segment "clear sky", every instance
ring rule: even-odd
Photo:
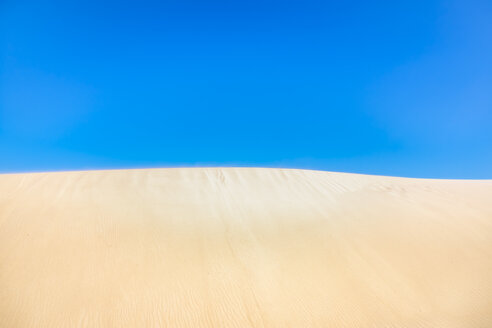
[[[240,0],[106,1],[102,0],[64,1],[2,0],[0,4],[0,172],[184,166],[253,166],[286,167],[417,177],[455,178],[492,178],[492,1],[382,1]]]

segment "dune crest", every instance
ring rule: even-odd
[[[0,327],[375,327],[492,327],[492,181],[428,180],[284,169],[228,168],[180,168],[21,174],[0,175]]]

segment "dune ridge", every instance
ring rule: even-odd
[[[440,180],[401,178],[289,169],[235,168],[176,168],[16,174],[0,174],[0,327],[377,327],[492,327],[492,181]]]

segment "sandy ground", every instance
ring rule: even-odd
[[[0,327],[334,327],[451,327],[492,327],[492,181],[463,181],[410,179],[298,170],[235,168],[194,168],[47,173],[0,175]]]

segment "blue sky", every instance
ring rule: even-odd
[[[233,1],[41,1],[7,0],[0,3],[0,172],[11,172],[175,166],[253,166],[288,167],[402,176],[446,178],[492,178],[492,3],[488,1],[271,1],[267,0]]]

